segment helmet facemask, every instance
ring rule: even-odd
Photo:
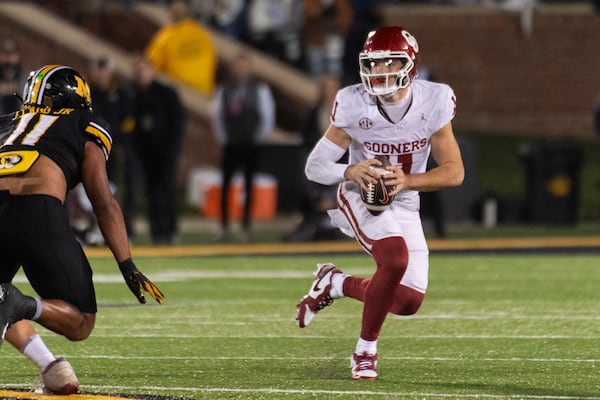
[[[375,52],[361,52],[359,55],[359,70],[361,79],[364,86],[368,93],[375,96],[382,96],[386,97],[392,95],[400,89],[408,87],[411,81],[410,73],[413,71],[415,64],[408,54],[404,52],[381,51]]]

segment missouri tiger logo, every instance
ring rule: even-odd
[[[0,176],[3,175],[17,174],[25,172],[32,166],[39,156],[38,152],[34,150],[23,150],[21,151],[16,151],[0,153]]]
[[[24,158],[17,154],[9,154],[7,155],[0,155],[0,169],[9,169],[14,167],[22,161],[23,159]]]

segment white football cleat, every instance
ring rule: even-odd
[[[377,371],[377,354],[371,355],[365,352],[361,354],[352,353],[351,362],[351,375],[353,380],[376,380],[378,376]]]
[[[43,392],[45,393],[63,395],[75,394],[79,393],[79,383],[71,364],[62,356],[51,362],[42,374],[43,384]]]
[[[325,307],[331,305],[334,300],[331,295],[332,283],[333,274],[342,273],[335,265],[328,263],[326,264],[318,264],[313,283],[307,295],[306,294],[297,306],[297,319],[300,329],[308,326],[316,314]]]

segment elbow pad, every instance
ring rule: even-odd
[[[309,180],[325,185],[330,185],[339,183],[345,180],[344,173],[348,165],[346,164],[338,164],[337,162],[345,153],[347,150],[337,145],[327,138],[323,137],[317,143],[308,157],[305,169],[305,174]]]

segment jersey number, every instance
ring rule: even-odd
[[[49,115],[39,114],[39,119],[37,123],[33,124],[33,126],[29,126],[30,120],[37,114],[31,113],[23,115],[18,124],[11,135],[5,140],[5,145],[13,145],[21,137],[20,141],[16,144],[23,144],[32,146],[36,144],[39,140],[56,121],[60,117]]]
[[[397,160],[396,164],[399,165],[399,164],[403,165],[401,167],[402,171],[406,174],[410,174],[412,166],[413,161],[412,158],[412,153],[409,153],[405,154],[401,154],[397,156]]]

